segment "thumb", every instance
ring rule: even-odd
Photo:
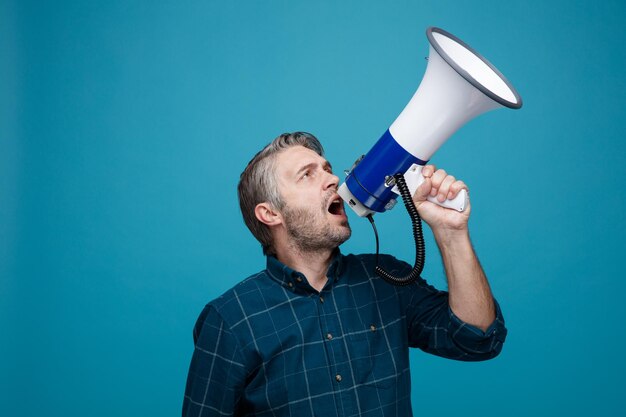
[[[432,182],[430,178],[425,178],[424,182],[419,186],[413,196],[413,200],[416,204],[418,206],[427,199],[431,191],[432,187]]]

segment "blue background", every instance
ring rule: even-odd
[[[259,148],[284,131],[307,130],[321,138],[329,159],[339,172],[373,144],[404,107],[422,78],[429,49],[424,30],[432,24],[452,32],[484,54],[516,85],[526,104],[520,111],[498,110],[469,122],[431,160],[470,184],[473,206],[471,236],[506,318],[510,333],[502,355],[486,363],[459,363],[411,352],[415,415],[486,416],[617,415],[623,408],[626,337],[623,269],[626,191],[625,35],[626,5],[623,1],[413,1],[275,2],[161,1],[52,2],[4,1],[0,5],[0,358],[0,414],[4,416],[167,416],[179,414],[192,346],[191,328],[204,304],[265,265],[260,249],[241,221],[235,192],[240,171]],[[399,209],[377,217],[383,251],[413,262],[409,218]],[[344,252],[371,252],[375,242],[368,222],[351,215],[353,238],[342,247]],[[446,287],[436,247],[429,233],[425,275],[435,286]]]

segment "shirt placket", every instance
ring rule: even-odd
[[[345,416],[344,410],[354,410],[356,406],[353,391],[348,388],[353,386],[354,380],[349,361],[349,353],[347,349],[348,344],[343,331],[340,317],[341,301],[332,290],[332,287],[326,287],[317,297],[317,304],[321,333],[323,339],[330,376],[334,390],[334,396],[337,407],[337,416]]]

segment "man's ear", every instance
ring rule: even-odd
[[[282,223],[282,216],[278,211],[274,210],[272,206],[268,202],[264,202],[256,205],[255,210],[255,215],[258,220],[263,223],[269,226],[274,226]]]

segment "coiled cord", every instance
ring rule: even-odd
[[[379,240],[377,230],[373,218],[371,214],[367,216],[374,230],[376,241],[376,262],[375,273],[390,284],[398,286],[404,286],[412,284],[419,278],[424,266],[425,256],[425,248],[422,227],[421,218],[414,203],[409,189],[402,173],[398,173],[394,175],[395,182],[400,192],[406,208],[412,222],[416,251],[416,257],[414,266],[408,275],[401,277],[397,277],[392,275],[379,266]]]

